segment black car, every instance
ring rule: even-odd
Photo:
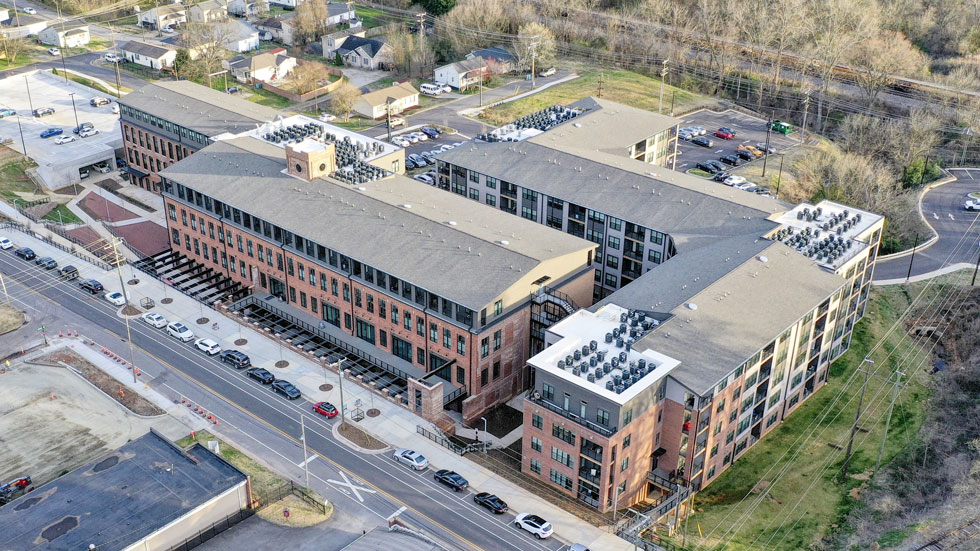
[[[219,357],[222,362],[227,363],[238,369],[246,368],[250,366],[250,357],[237,350],[229,349],[221,352]]]
[[[733,166],[737,166],[741,164],[740,160],[736,156],[732,155],[727,155],[720,158],[719,160],[724,163]]]
[[[716,173],[715,173],[713,177],[712,178],[713,181],[720,182],[724,181],[730,174],[726,171],[721,171]]]
[[[738,157],[745,160],[750,161],[754,160],[756,158],[751,152],[743,150],[741,150],[736,153]]]
[[[486,508],[496,514],[504,514],[508,509],[507,504],[497,496],[486,492],[482,492],[474,496],[474,502]]]
[[[707,163],[715,167],[718,171],[722,171],[726,169],[726,167],[720,162],[716,160],[711,160],[707,161]]]
[[[78,134],[84,131],[94,129],[94,125],[89,122],[84,122],[73,128],[73,133]]]
[[[465,489],[468,485],[468,481],[459,474],[452,471],[443,469],[436,472],[434,476],[435,480],[451,488],[457,492]]]
[[[698,137],[691,139],[691,143],[704,147],[709,148],[714,146],[714,142],[708,138],[701,136],[703,137]]]
[[[71,265],[67,265],[58,270],[59,276],[67,280],[73,280],[79,277],[79,273],[76,267]]]
[[[32,249],[24,247],[19,249],[15,251],[15,254],[25,260],[32,260],[36,258],[36,254]]]
[[[105,289],[101,283],[93,279],[87,279],[79,282],[79,286],[83,289],[94,295],[103,292]]]
[[[701,170],[710,174],[713,174],[719,171],[713,164],[702,162],[696,165],[696,169]]]
[[[264,384],[270,384],[275,381],[275,377],[268,371],[262,368],[252,368],[246,372],[249,377],[257,380]]]
[[[40,257],[35,260],[36,264],[48,270],[53,269],[57,267],[57,262],[53,258],[49,257]]]
[[[406,157],[405,162],[405,168],[409,170],[413,169],[418,168],[418,165],[411,159]]]
[[[54,108],[49,107],[40,108],[34,109],[32,113],[34,117],[41,117],[49,115],[53,115],[55,112]]]
[[[764,195],[771,194],[771,189],[766,187],[755,187],[757,188],[752,191],[757,194]]]
[[[301,398],[301,392],[291,383],[281,379],[273,382],[272,387],[273,391],[282,394],[291,400]]]
[[[420,130],[422,132],[431,138],[437,138],[441,133],[437,129],[430,127],[424,127]]]

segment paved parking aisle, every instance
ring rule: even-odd
[[[714,142],[713,147],[705,148],[683,140],[678,141],[679,156],[676,168],[680,171],[686,171],[694,168],[698,163],[710,160],[716,160],[725,155],[736,155],[738,145],[766,143],[766,120],[734,110],[719,112],[703,109],[684,116],[679,127],[698,126],[705,128],[706,132],[705,136]],[[798,132],[793,133],[787,136],[777,132],[771,132],[770,145],[777,153],[798,144]],[[727,140],[715,136],[714,132],[723,126],[736,131],[735,139]],[[751,162],[763,162],[759,159]]]

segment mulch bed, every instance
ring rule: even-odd
[[[248,343],[247,339],[241,338],[234,340],[234,344],[238,346],[242,346]]]
[[[505,404],[499,404],[484,414],[484,416],[487,420],[487,428],[490,433],[499,438],[503,437],[521,425],[523,421],[523,412]],[[474,422],[472,427],[482,429],[482,422]]]
[[[67,349],[60,349],[42,357],[38,360],[51,363],[63,362],[73,367],[81,373],[84,377],[128,409],[137,414],[146,416],[161,415],[165,412],[119,382],[77,354]]]
[[[280,368],[284,368],[288,366],[289,362],[284,360],[280,360],[275,363],[275,367]]]
[[[387,447],[385,443],[371,436],[349,422],[344,422],[338,429],[341,435],[356,445],[364,449],[377,450],[383,449]]]
[[[333,389],[333,385],[329,384],[323,384],[319,386],[319,390],[324,392],[329,391]]]

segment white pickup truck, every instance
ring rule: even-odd
[[[980,200],[969,199],[965,201],[964,208],[971,211],[980,211]]]

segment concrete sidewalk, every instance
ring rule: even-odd
[[[506,501],[515,513],[532,512],[545,518],[553,524],[557,535],[564,541],[584,544],[595,550],[613,551],[633,549],[633,545],[615,536],[611,527],[597,528],[490,471],[419,435],[416,426],[433,429],[430,423],[378,393],[360,386],[352,379],[346,378],[343,384],[345,404],[350,411],[359,399],[363,410],[378,409],[380,413],[377,417],[367,417],[355,424],[394,448],[413,448],[429,458],[434,468],[447,468],[455,470],[467,479],[475,490],[494,493]],[[156,302],[152,310],[172,321],[182,321],[199,337],[213,338],[223,348],[237,349],[249,355],[253,365],[267,369],[277,377],[289,380],[301,390],[308,401],[328,401],[340,406],[340,387],[337,373],[310,360],[285,343],[281,344],[260,332],[245,326],[133,268],[124,265],[122,272],[130,304],[139,305],[140,299],[149,298]],[[82,262],[36,239],[19,234],[10,236],[20,246],[32,246],[39,256],[50,255],[62,264],[70,262],[79,268],[82,278],[98,279],[108,292],[120,290],[119,276],[113,271],[108,272]],[[330,391],[319,390],[322,384],[333,385]],[[193,346],[175,341],[174,347]],[[137,318],[133,318],[133,323],[142,324]]]

